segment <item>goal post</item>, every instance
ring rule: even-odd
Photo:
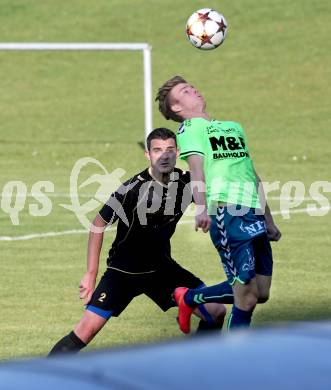
[[[137,51],[143,51],[143,56],[144,104],[144,114],[145,136],[145,140],[152,129],[152,75],[151,52],[152,47],[146,43],[22,43],[17,42],[13,43],[0,43],[0,51],[115,51],[113,50],[120,51],[126,50]]]

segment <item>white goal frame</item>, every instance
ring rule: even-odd
[[[152,47],[146,43],[0,43],[0,51],[106,51],[115,50],[120,51],[124,50],[143,51],[143,62],[144,84],[144,111],[145,133],[145,140],[152,129],[152,76],[151,53]]]

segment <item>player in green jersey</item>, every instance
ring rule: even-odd
[[[233,308],[228,324],[228,328],[246,327],[250,325],[253,310],[258,302],[265,302],[268,298],[271,284],[272,266],[272,254],[269,241],[278,241],[282,235],[274,222],[269,208],[265,201],[262,183],[255,171],[249,152],[246,135],[242,127],[236,122],[215,120],[205,111],[206,103],[199,91],[179,76],[175,76],[164,84],[159,90],[156,98],[159,102],[159,108],[164,117],[181,123],[177,136],[181,158],[188,162],[193,183],[193,192],[197,209],[195,220],[196,230],[200,228],[205,232],[209,231],[213,242],[220,255],[228,281],[215,286],[195,290],[184,288],[175,289],[175,298],[179,307],[179,323],[183,332],[188,333],[191,312],[199,302],[215,301],[228,303],[233,291]]]

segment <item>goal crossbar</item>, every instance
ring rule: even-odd
[[[15,42],[13,43],[0,43],[0,51],[106,51],[115,50],[119,51],[124,50],[142,51],[143,53],[144,88],[144,108],[145,130],[145,139],[152,130],[152,77],[151,54],[151,46],[146,43],[23,43]]]

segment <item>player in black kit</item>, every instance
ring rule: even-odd
[[[146,156],[150,163],[149,168],[131,178],[114,192],[93,221],[89,237],[87,263],[87,270],[80,284],[80,297],[87,306],[82,318],[71,333],[64,337],[54,346],[49,355],[67,352],[77,352],[88,344],[112,316],[119,316],[133,298],[141,294],[147,295],[164,311],[176,305],[172,297],[175,287],[183,286],[194,288],[205,285],[200,279],[176,263],[171,257],[170,240],[183,213],[192,200],[189,173],[175,168],[178,153],[175,133],[165,128],[157,128],[148,135]],[[198,331],[221,329],[226,310],[222,303],[207,303],[196,308],[195,313],[200,319]],[[106,271],[95,289],[104,229],[118,220],[116,237],[109,252]]]

